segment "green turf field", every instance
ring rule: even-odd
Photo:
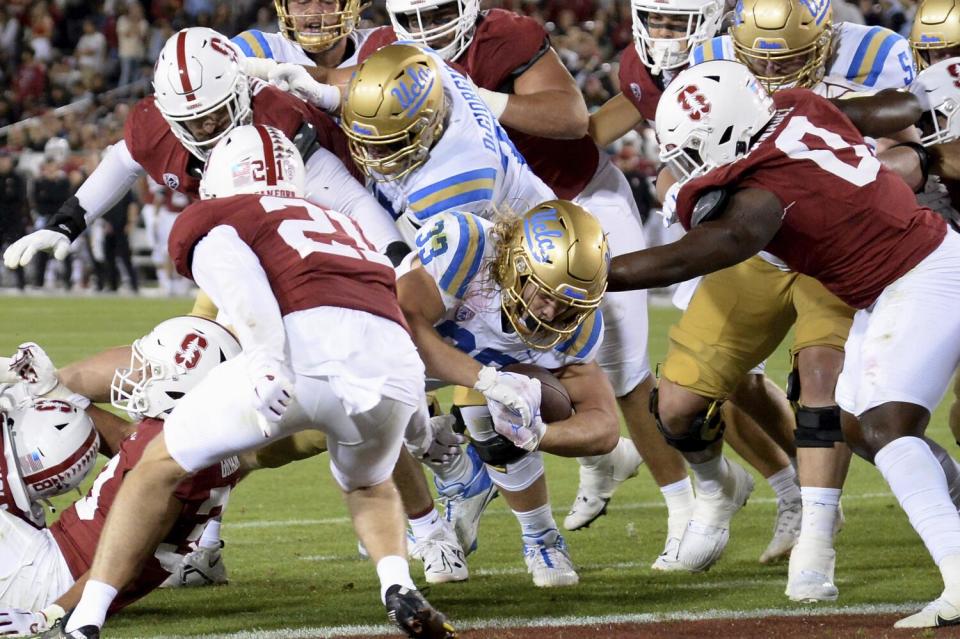
[[[494,501],[481,525],[480,549],[470,557],[471,579],[466,583],[435,586],[428,593],[431,601],[455,620],[550,616],[796,607],[783,596],[787,565],[761,566],[756,560],[770,538],[776,507],[770,487],[757,475],[757,489],[747,507],[734,521],[730,544],[723,559],[707,575],[656,574],[648,567],[662,547],[666,524],[665,509],[649,474],[642,468],[640,476],[621,486],[605,516],[587,530],[566,535],[574,559],[580,567],[581,584],[561,591],[535,589],[526,573],[521,554],[518,526],[501,499]],[[237,487],[225,518],[223,533],[231,584],[225,587],[155,593],[110,622],[108,636],[145,637],[385,622],[372,565],[357,558],[355,539],[323,456],[281,469],[256,473]],[[940,594],[939,574],[875,468],[855,459],[843,502],[847,525],[838,538],[837,582],[842,605],[926,601]],[[128,343],[159,321],[189,308],[189,301],[100,298],[26,298],[0,297],[0,354],[11,354],[22,340],[39,341],[59,366],[112,345]],[[561,521],[577,490],[577,464],[571,460],[549,458],[547,466],[555,516]],[[655,362],[664,354],[666,329],[678,315],[672,310],[654,309],[651,313],[651,356]],[[958,452],[946,428],[945,405],[935,415],[929,434],[954,453]],[[783,384],[787,359],[782,350],[767,365],[772,379]],[[415,580],[422,576],[420,565],[412,565]]]

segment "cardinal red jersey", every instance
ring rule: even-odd
[[[642,116],[650,122],[655,121],[656,108],[663,91],[662,76],[652,76],[649,69],[641,61],[635,45],[631,44],[621,53],[619,72],[619,82],[622,93]]]
[[[515,80],[537,62],[550,48],[549,36],[540,24],[531,18],[500,9],[492,9],[480,15],[472,41],[453,66],[465,72],[478,86],[492,91],[513,94]],[[593,178],[599,164],[599,150],[589,135],[575,140],[558,140],[533,136],[505,127],[510,138],[532,169],[561,199],[572,199],[579,195]],[[379,48],[397,40],[391,27],[381,27],[373,32],[361,48],[359,60],[363,60]]]
[[[119,452],[104,466],[87,495],[68,508],[50,529],[74,578],[78,578],[90,568],[104,524],[125,476],[137,464],[149,442],[162,432],[163,421],[148,419],[139,424],[136,431],[122,443]],[[171,573],[161,565],[161,558],[169,566],[167,559],[173,552],[182,554],[190,551],[188,544],[199,539],[206,524],[210,519],[219,515],[230,491],[240,479],[239,462],[236,457],[232,457],[204,469],[184,481],[177,487],[174,496],[182,505],[176,521],[154,555],[149,558],[130,586],[120,593],[110,610],[114,612],[132,603],[158,587]]]
[[[901,178],[881,165],[853,124],[829,101],[803,88],[778,92],[773,98],[777,112],[758,143],[746,157],[688,182],[680,190],[677,203],[677,215],[685,228],[690,228],[694,205],[705,191],[719,186],[762,189],[776,195],[783,207],[782,226],[766,248],[795,271],[814,277],[841,299],[855,308],[867,308],[888,286],[919,263],[941,243],[947,230],[944,220],[930,210],[917,204],[914,193]]]
[[[186,194],[192,198],[198,198],[201,163],[178,140],[156,106],[154,96],[149,96],[140,100],[133,108],[125,124],[124,140],[131,155],[157,183]],[[338,157],[359,181],[361,175],[352,161],[344,134],[329,116],[292,95],[255,79],[250,79],[252,119],[254,124],[268,125],[279,129],[291,140],[305,123],[313,125],[319,146],[325,148]]]
[[[232,227],[257,256],[266,274],[282,315],[317,307],[330,306],[359,310],[390,319],[406,327],[396,295],[395,273],[388,259],[377,252],[350,218],[322,208],[302,199],[247,195],[239,195],[222,199],[214,199],[193,203],[175,222],[169,240],[169,253],[179,273],[192,278],[191,263],[193,247],[214,227],[224,225]]]

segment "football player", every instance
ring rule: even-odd
[[[852,449],[879,468],[942,572],[945,586],[943,595],[920,612],[896,623],[896,627],[928,627],[960,622],[960,516],[950,498],[941,464],[921,436],[960,359],[960,319],[946,310],[960,302],[960,240],[934,212],[917,204],[910,187],[877,159],[854,124],[877,135],[874,111],[864,120],[807,90],[782,90],[770,96],[743,65],[730,61],[710,61],[685,70],[667,88],[655,114],[662,158],[680,180],[675,212],[688,233],[675,243],[615,259],[610,287],[660,286],[741,263],[765,248],[794,271],[818,279],[828,290],[857,311],[845,345],[845,357],[836,392],[838,406],[857,419],[844,419],[843,436]],[[713,416],[715,402],[701,396],[695,410],[674,384],[660,385],[659,412],[665,436],[685,451],[706,488],[697,498],[711,501],[710,517],[699,519],[700,542],[690,560],[707,563],[722,549],[730,517],[741,507],[749,478],[720,455],[722,426]],[[889,131],[902,130],[908,122],[889,123]]]
[[[298,149],[278,129],[257,125],[234,128],[212,151],[200,188],[202,199],[179,217],[171,235],[171,253],[179,272],[194,279],[231,321],[244,353],[218,367],[180,401],[164,422],[164,438],[153,440],[119,492],[102,537],[80,602],[56,636],[97,637],[109,606],[150,550],[152,530],[163,515],[163,500],[183,479],[210,464],[305,429],[316,428],[326,432],[332,473],[343,491],[356,529],[380,577],[380,595],[391,619],[410,637],[449,638],[457,635],[443,615],[433,609],[414,586],[406,561],[403,510],[391,476],[409,420],[422,419],[423,369],[396,300],[394,271],[389,260],[374,249],[351,219],[305,200],[305,168]],[[499,397],[516,405],[517,397],[505,391]],[[248,389],[238,402],[237,388]],[[206,424],[200,433],[194,424]]]
[[[607,146],[644,121],[653,122],[657,103],[666,84],[688,65],[690,50],[713,37],[719,26],[724,5],[718,0],[632,0],[632,13],[634,42],[622,52],[619,67],[621,92],[590,116],[590,133],[600,145]],[[796,473],[787,456],[755,422],[760,422],[775,435],[783,448],[795,455],[792,439],[794,420],[785,396],[775,385],[764,377],[759,366],[734,389],[723,409],[729,444],[766,478],[779,498],[773,537],[761,556],[761,562],[774,560],[790,552],[800,527],[800,493],[796,483]],[[678,570],[684,568],[677,559],[679,543],[694,508],[693,490],[684,468],[681,464],[675,474],[662,477],[655,475],[670,508],[666,546],[651,566],[657,570]],[[685,311],[697,284],[696,280],[681,284],[673,298],[676,305]],[[661,438],[661,444],[679,458],[679,452],[670,449]]]
[[[487,395],[458,409],[480,459],[520,523],[525,561],[536,587],[574,586],[580,580],[551,512],[547,492],[542,452],[571,457],[603,453],[618,444],[618,419],[612,386],[596,361],[603,334],[603,313],[598,310],[606,285],[609,251],[599,220],[569,201],[556,200],[543,203],[521,215],[504,214],[491,221],[474,214],[451,211],[434,216],[416,234],[417,253],[408,257],[410,270],[398,279],[399,300],[432,384],[472,387]],[[540,383],[520,375],[499,370],[513,363],[535,364],[554,371],[569,393],[575,413],[567,419],[546,425],[540,417]],[[528,398],[535,417],[527,423],[492,398],[491,387],[516,384]],[[475,473],[470,460],[461,457],[455,465],[431,465],[444,485],[470,481]]]

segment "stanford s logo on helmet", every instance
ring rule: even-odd
[[[208,344],[206,338],[196,333],[190,333],[184,337],[180,345],[180,348],[174,357],[174,362],[188,370],[195,368],[198,364]]]
[[[247,125],[237,127],[218,143],[212,152],[205,168],[199,188],[201,199],[247,194],[270,195],[280,197],[304,197],[306,189],[305,165],[296,146],[278,129],[262,125]]]
[[[685,87],[678,93],[677,98],[680,105],[691,120],[698,121],[705,115],[709,113],[711,108],[709,103],[702,93],[700,93],[696,85],[690,85]]]

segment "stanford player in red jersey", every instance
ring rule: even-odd
[[[47,227],[18,240],[4,254],[5,263],[26,265],[38,250],[52,251],[59,260],[66,256],[71,241],[126,193],[141,174],[148,173],[156,182],[195,198],[204,162],[212,146],[235,126],[251,122],[275,127],[294,140],[307,165],[307,197],[319,205],[333,207],[358,220],[379,250],[389,251],[397,262],[405,251],[390,217],[364,188],[347,149],[345,137],[328,115],[277,88],[247,77],[237,61],[244,56],[228,38],[212,30],[200,27],[181,30],[167,41],[154,70],[154,95],[143,99],[133,107],[125,125],[124,140],[111,146],[98,167],[65,204]]]
[[[184,478],[217,461],[309,428],[326,432],[332,473],[343,491],[357,533],[376,566],[382,599],[392,620],[410,637],[453,638],[457,633],[414,587],[405,558],[405,525],[401,502],[391,478],[409,420],[428,420],[423,394],[424,370],[408,332],[395,293],[395,275],[388,259],[375,251],[351,219],[303,200],[305,168],[297,150],[278,130],[261,126],[239,126],[222,139],[212,153],[199,189],[204,200],[179,216],[170,239],[171,254],[179,270],[199,283],[231,321],[244,352],[216,368],[181,400],[165,420],[163,436],[152,442],[118,494],[103,534],[80,602],[65,625],[52,636],[97,638],[110,605],[149,555],[154,527],[163,518],[165,501]]]
[[[855,452],[878,466],[940,569],[945,587],[942,596],[918,613],[896,623],[899,628],[960,624],[960,516],[951,501],[941,464],[921,436],[960,359],[960,315],[951,310],[960,307],[960,237],[948,232],[943,218],[917,204],[910,186],[880,163],[852,121],[828,101],[804,90],[786,90],[770,98],[742,64],[715,60],[683,71],[665,91],[656,114],[662,157],[680,182],[676,215],[689,232],[679,242],[614,259],[610,288],[660,286],[731,266],[766,248],[793,270],[811,276],[857,311],[845,348],[845,358],[835,397],[846,414],[844,438]],[[741,506],[740,482],[726,483],[720,450],[721,427],[711,423],[692,430],[687,416],[672,411],[678,404],[667,388],[661,389],[660,414],[664,434],[695,463],[711,466],[722,489],[714,506],[727,518]]]

